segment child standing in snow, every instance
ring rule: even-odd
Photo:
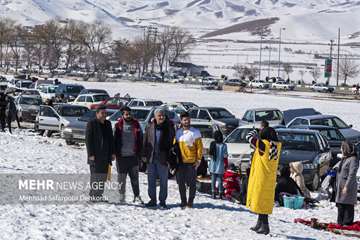
[[[227,145],[223,143],[223,136],[221,132],[217,130],[214,134],[214,137],[215,141],[211,142],[210,147],[210,155],[212,158],[210,162],[210,165],[209,170],[211,174],[211,182],[212,196],[215,200],[216,194],[215,190],[216,182],[218,182],[219,196],[221,200],[223,197],[223,176],[225,168],[225,158],[226,160],[228,154],[227,149]]]

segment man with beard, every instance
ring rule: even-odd
[[[142,131],[139,122],[135,119],[133,117],[131,113],[131,109],[128,107],[121,108],[122,116],[118,121],[115,127],[115,134],[114,138],[115,142],[116,164],[118,174],[118,178],[120,189],[120,203],[125,203],[125,199],[126,179],[127,175],[129,175],[134,196],[133,202],[139,201],[142,205],[143,202],[140,196],[139,183],[139,162],[142,146]]]
[[[96,110],[96,118],[88,122],[86,132],[86,144],[88,156],[88,163],[90,167],[90,171],[91,175],[90,180],[91,187],[90,194],[90,200],[93,202],[106,201],[103,197],[104,188],[107,176],[109,165],[112,165],[112,160],[115,160],[113,135],[111,124],[106,118],[106,106],[100,105]]]
[[[147,163],[148,175],[148,193],[150,200],[146,205],[148,207],[157,207],[156,192],[156,182],[157,178],[160,178],[160,191],[159,196],[160,204],[160,208],[167,209],[166,201],[167,197],[168,187],[168,171],[170,149],[172,148],[174,140],[175,133],[175,129],[173,123],[169,120],[167,118],[165,114],[165,110],[161,108],[157,108],[154,113],[155,119],[153,119],[146,129],[144,137],[144,154],[146,158]]]
[[[196,185],[197,169],[200,164],[202,157],[203,146],[201,136],[200,130],[191,127],[191,120],[188,112],[184,112],[180,115],[181,121],[181,128],[178,129],[176,133],[176,141],[179,146],[181,157],[180,156],[181,162],[177,170],[177,183],[178,183],[181,200],[181,208],[184,209],[185,207],[192,208],[196,192]],[[189,197],[187,200],[186,187],[187,185],[189,188]]]

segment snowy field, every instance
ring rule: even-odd
[[[168,204],[171,210],[155,210],[145,209],[137,205],[97,204],[49,205],[12,204],[0,205],[0,223],[1,239],[104,239],[108,240],[113,239],[177,239],[292,239],[296,240],[311,239],[349,239],[344,237],[325,232],[314,230],[306,226],[293,223],[294,218],[310,218],[315,217],[327,222],[335,222],[337,213],[335,206],[326,202],[322,202],[319,208],[308,210],[291,210],[283,208],[275,208],[274,213],[270,218],[271,236],[264,236],[253,233],[248,229],[256,222],[256,216],[250,213],[245,207],[226,201],[214,200],[203,194],[198,194],[195,201],[194,209],[181,210],[179,206],[180,201],[176,183],[170,179],[169,184]],[[222,106],[227,108],[240,117],[247,108],[260,107],[277,107],[281,109],[300,107],[313,107],[324,113],[336,114],[356,127],[360,129],[358,102],[327,101],[290,97],[282,97],[267,95],[204,91],[180,85],[132,83],[127,82],[119,83],[90,83],[82,83],[87,87],[105,88],[111,94],[119,92],[123,95],[128,92],[131,96],[160,99],[164,101],[193,101],[199,105]],[[15,129],[13,136],[6,133],[0,133],[0,173],[68,173],[88,173],[85,148],[68,146],[61,139],[40,137],[28,130],[21,130]],[[144,200],[148,200],[147,193],[146,176],[141,174],[140,179],[141,194]],[[127,183],[127,199],[130,204],[132,197],[132,191]],[[357,207],[356,218],[359,218],[359,207]]]

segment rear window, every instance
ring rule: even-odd
[[[249,132],[253,130],[254,129],[247,128],[243,128],[245,129],[237,129],[232,132],[228,137],[225,142],[228,143],[248,143],[247,139],[246,141],[246,136]]]
[[[271,121],[281,121],[282,119],[282,113],[279,111],[275,110],[272,110],[268,111],[259,111],[255,112],[255,121],[264,121],[262,120]]]
[[[62,107],[60,111],[60,115],[66,117],[80,117],[84,115],[85,113],[89,111],[88,108],[82,107]]]
[[[282,142],[282,149],[285,150],[293,150],[312,151],[317,151],[318,149],[317,139],[315,135],[316,134],[310,134],[291,132],[279,132],[278,135],[279,140]]]
[[[327,139],[327,140],[334,141],[343,141],[344,139],[344,138],[337,130],[333,129],[329,130],[321,130],[319,131],[321,135]]]
[[[94,95],[93,98],[95,102],[100,102],[106,100],[108,97],[108,95]]]
[[[83,88],[84,87],[79,86],[75,86],[71,85],[70,86],[66,86],[66,92],[69,93],[80,93]]]
[[[159,106],[163,104],[163,102],[159,101],[148,101],[150,102],[146,102],[146,106]]]
[[[19,102],[20,104],[29,105],[38,105],[38,106],[42,104],[42,100],[39,98],[22,97],[21,97],[20,101]]]

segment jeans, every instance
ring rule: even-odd
[[[338,204],[340,203],[336,204],[338,209],[338,214],[337,223],[340,225],[349,225],[353,224],[354,220],[354,205],[344,204]]]
[[[124,169],[118,170],[120,169],[119,165],[119,161],[117,161],[118,183],[119,182],[120,189],[119,190],[121,196],[125,196],[126,186],[126,179],[127,175],[129,175],[133,192],[134,196],[134,197],[138,197],[140,195],[139,184],[139,167],[138,165],[130,167],[124,171]]]
[[[197,175],[195,167],[191,164],[183,164],[178,167],[177,174],[177,176],[176,176],[180,194],[181,202],[183,204],[188,204],[186,203],[193,204],[196,192],[196,179]],[[189,188],[189,198],[187,202],[187,198],[186,194],[187,194],[186,186],[190,187]]]
[[[166,203],[167,196],[168,192],[168,167],[167,165],[163,165],[157,161],[153,163],[149,163],[147,166],[148,176],[148,194],[151,201],[152,202],[156,203],[157,202],[156,197],[156,183],[158,176],[160,179],[160,188],[159,199],[160,203]]]
[[[218,181],[218,190],[219,194],[222,194],[223,192],[223,175],[221,174],[211,174],[211,188],[213,195],[215,192],[216,181],[217,183]]]

